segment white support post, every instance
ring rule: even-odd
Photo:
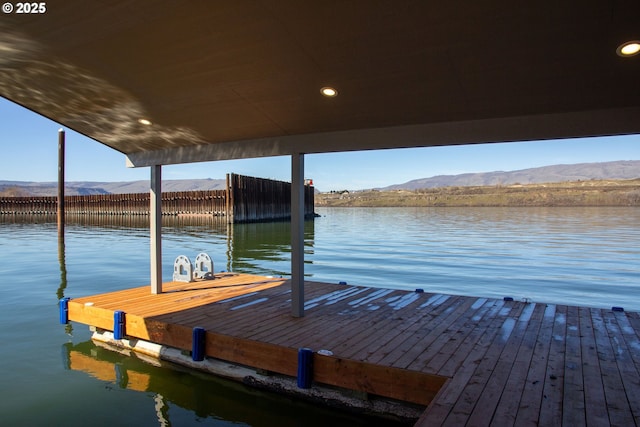
[[[151,169],[150,198],[150,256],[151,294],[158,294],[162,293],[162,239],[161,235],[162,225],[161,190],[161,165],[153,165]]]
[[[304,317],[304,155],[300,153],[292,154],[291,193],[291,280],[292,302],[292,315],[295,317]]]

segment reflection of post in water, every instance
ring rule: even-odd
[[[65,295],[65,290],[67,286],[67,275],[65,253],[65,237],[64,230],[58,234],[58,258],[60,270],[60,283],[56,293],[57,301],[60,301]],[[72,335],[73,327],[70,321],[65,326],[65,332],[70,335]]]
[[[151,379],[154,375],[152,367],[138,360],[136,356],[127,356],[123,358],[117,352],[97,347],[94,342],[89,341],[77,344],[68,343],[62,344],[62,360],[64,369],[82,371],[99,380],[107,382],[122,389],[129,389],[142,392],[153,391],[151,384]],[[167,427],[171,426],[169,415],[169,405],[164,395],[156,391],[153,397],[155,412],[159,426]],[[163,372],[156,372],[155,376],[161,376]]]
[[[58,301],[64,297],[64,291],[67,285],[67,276],[65,254],[65,240],[64,233],[58,235],[58,258],[60,270],[60,284],[56,294]]]
[[[226,256],[227,260],[226,271],[230,272],[233,271],[233,236],[234,224],[228,222],[226,230],[227,236],[227,247]]]
[[[61,128],[58,133],[58,201],[57,214],[58,236],[58,257],[60,268],[60,284],[57,291],[57,301],[60,301],[64,296],[64,291],[67,285],[67,275],[65,257],[65,206],[64,201],[65,193],[64,189],[65,181],[65,132]],[[71,336],[72,331],[72,325],[68,322],[65,326],[65,332]]]
[[[277,276],[289,275],[288,264],[291,254],[291,223],[287,221],[239,223],[230,224],[227,233],[227,257],[228,271],[257,272]],[[315,220],[304,221],[305,254],[312,254],[315,237]],[[280,263],[280,267],[286,265],[286,270],[279,271],[276,263]],[[268,273],[265,268],[269,269]]]
[[[256,391],[248,392],[244,384],[231,382],[212,375],[197,374],[153,358],[136,353],[130,353],[109,345],[89,340],[84,342],[63,344],[61,350],[63,369],[84,373],[104,383],[107,388],[115,387],[144,393],[152,398],[153,409],[159,426],[171,426],[171,406],[193,412],[194,416],[208,424],[210,420],[226,425],[281,425],[283,420],[282,415],[286,413],[291,425],[300,425],[309,424],[308,420],[316,414],[313,406],[298,401],[294,406],[289,399]]]
[[[156,415],[158,419],[159,425],[163,427],[167,427],[171,425],[169,419],[168,414],[169,408],[165,401],[164,397],[160,394],[156,394],[154,397]]]

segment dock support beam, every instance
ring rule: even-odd
[[[294,153],[292,157],[291,190],[291,280],[292,302],[292,315],[295,317],[304,317],[304,154],[300,153]]]
[[[150,251],[151,285],[151,294],[162,294],[162,250],[161,239],[162,221],[161,198],[161,165],[155,165],[151,167],[150,204]]]

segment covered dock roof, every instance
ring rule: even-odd
[[[565,138],[640,133],[640,55],[626,57],[620,53],[622,43],[640,40],[640,3],[636,0],[603,0],[518,2],[499,0],[477,2],[338,0],[316,1],[278,0],[199,1],[177,2],[142,0],[99,1],[51,0],[32,13],[4,12],[0,24],[0,95],[125,154],[130,166],[150,166],[159,175],[159,165],[268,156],[291,155],[293,192],[303,185],[305,153]],[[334,88],[338,96],[323,96],[321,88]],[[299,237],[294,249],[302,258]]]
[[[0,95],[126,154],[134,166],[262,156],[354,150],[639,133],[640,57],[619,57],[615,51],[623,42],[640,39],[640,3],[634,0],[539,1],[525,4],[503,0],[477,2],[373,1],[369,0],[306,2],[288,1],[100,1],[67,0],[47,2],[44,13],[4,14],[0,23]],[[323,97],[319,89],[333,86],[339,93],[335,98]]]

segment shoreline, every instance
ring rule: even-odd
[[[535,184],[518,184],[506,185],[428,188],[413,190],[369,190],[322,193],[316,194],[315,199],[316,207],[555,207],[612,206],[640,206],[640,178],[629,180],[598,180]]]

